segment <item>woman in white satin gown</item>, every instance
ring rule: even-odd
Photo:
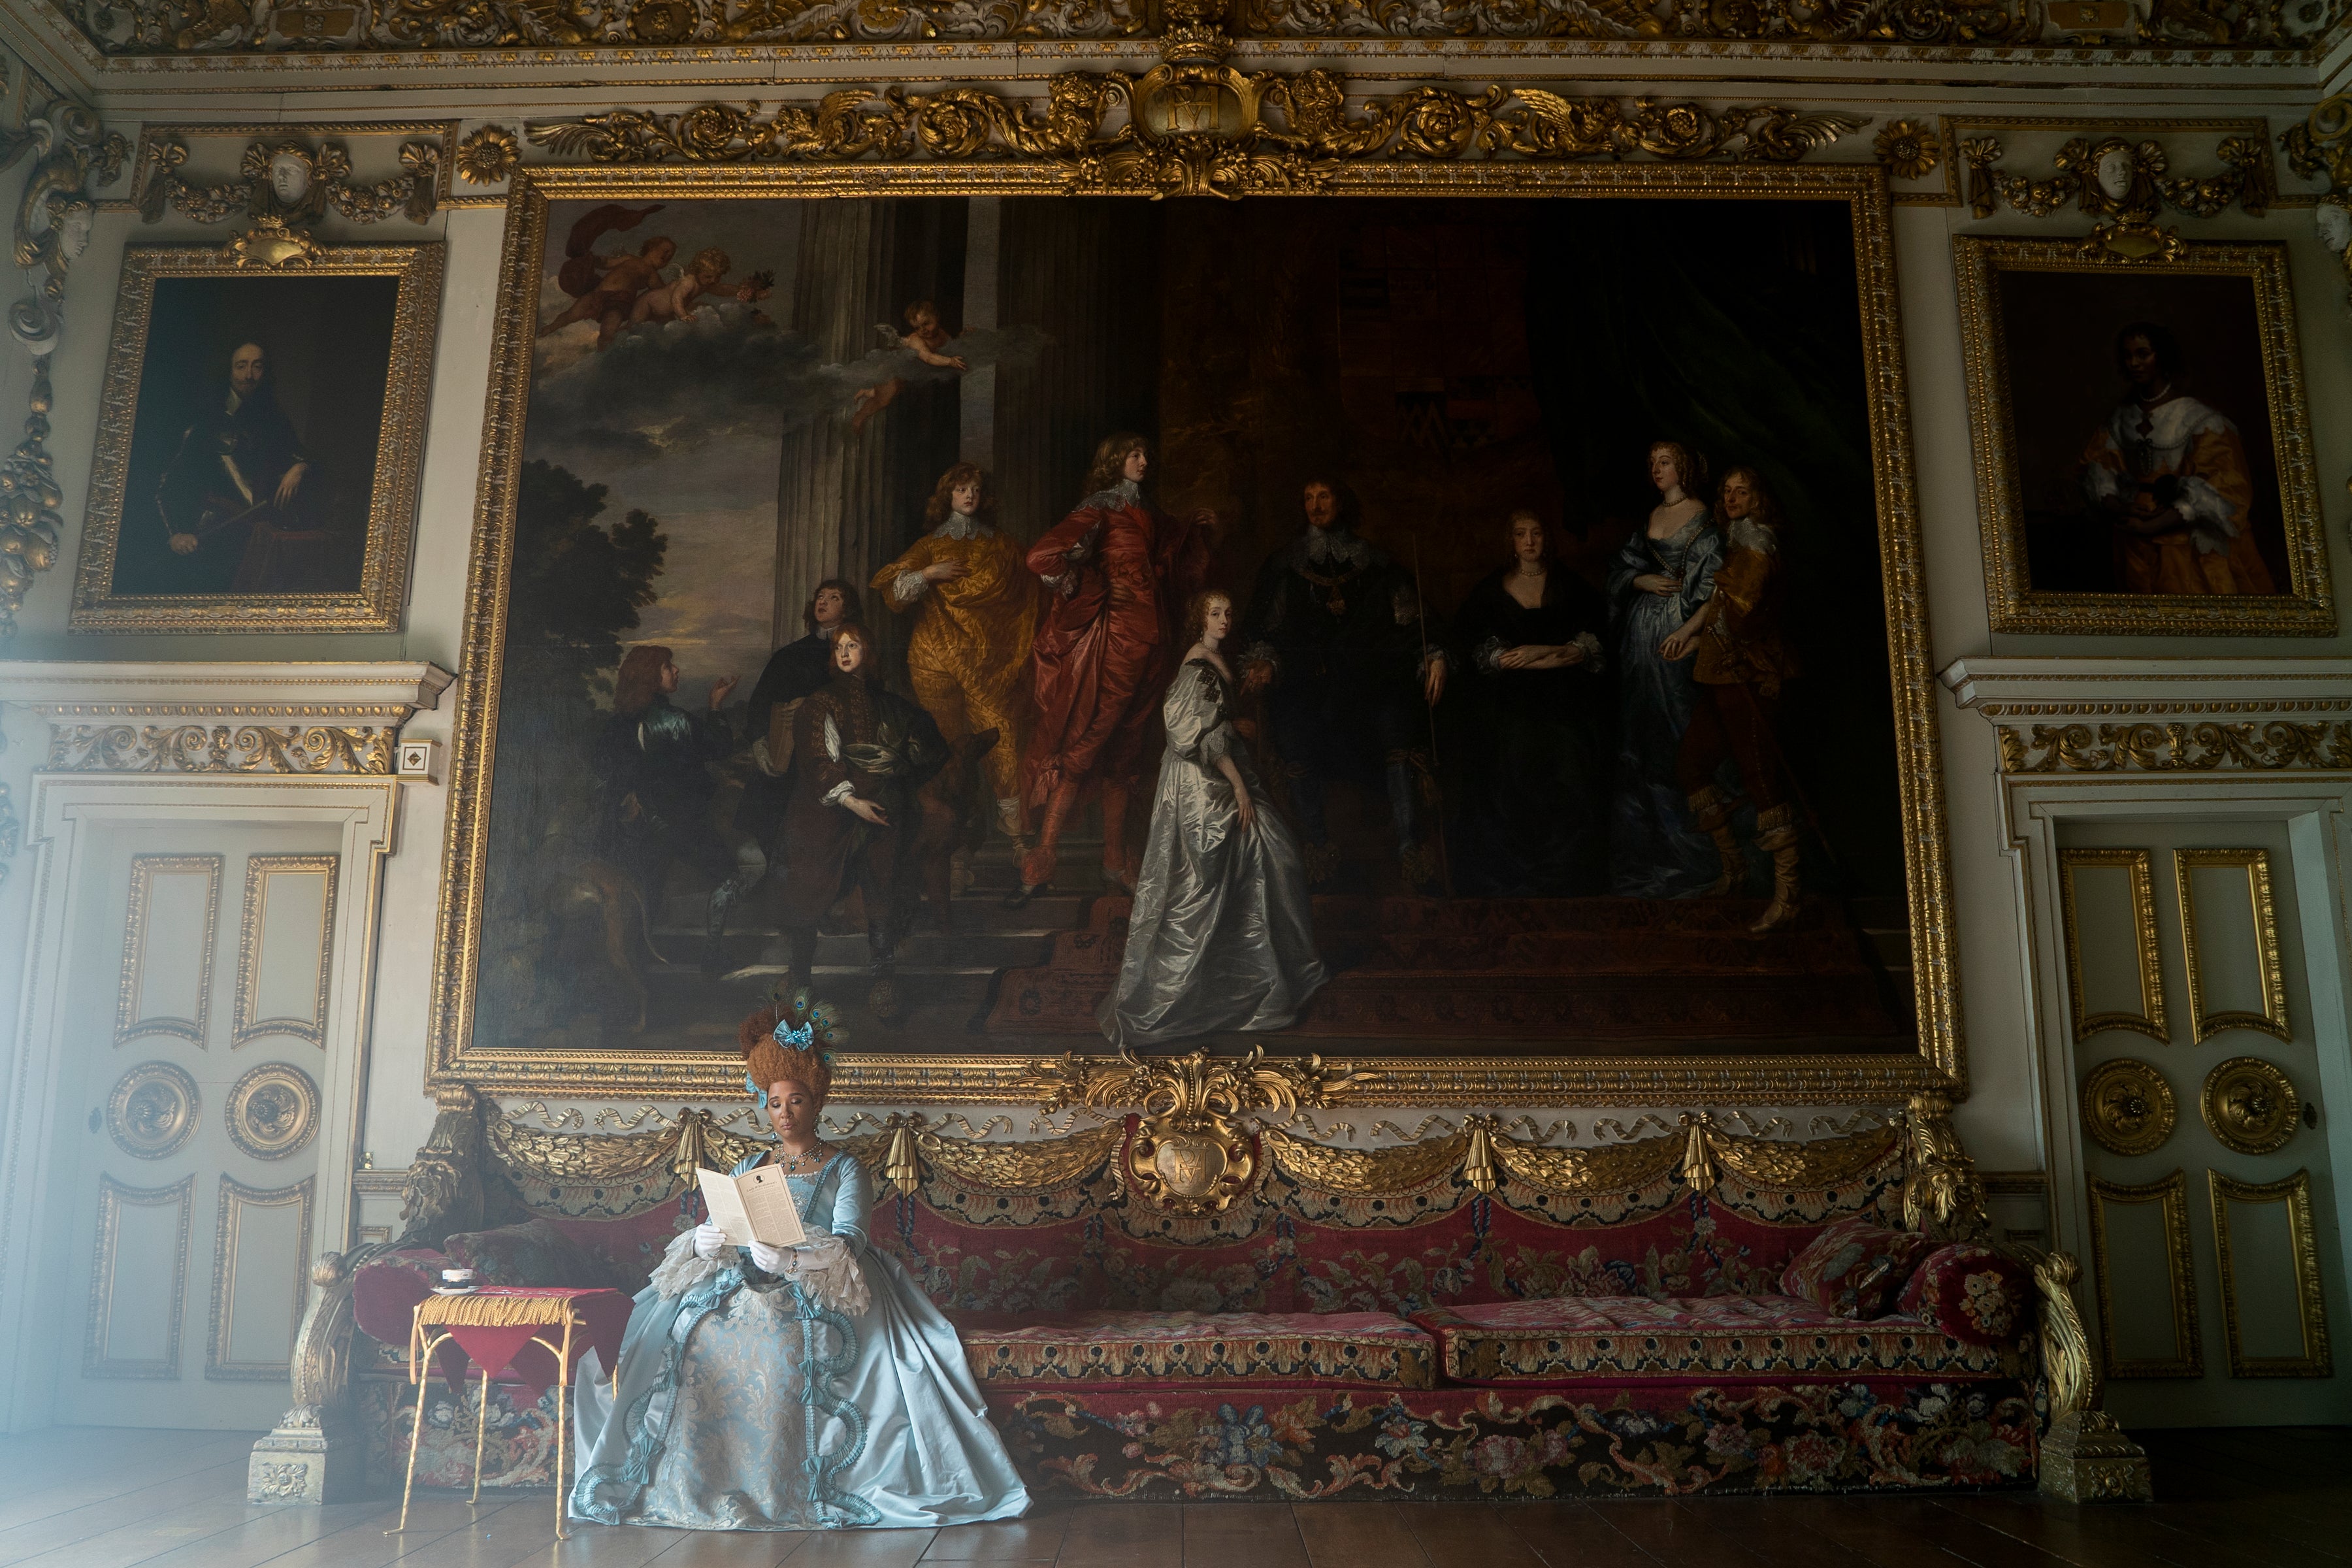
[[[1020,1516],[1029,1500],[953,1329],[892,1257],[868,1246],[866,1226],[874,1189],[857,1158],[815,1135],[830,1071],[809,1035],[768,1009],[744,1021],[748,1077],[779,1142],[739,1163],[737,1175],[767,1162],[782,1170],[808,1240],[794,1247],[730,1247],[715,1226],[680,1234],[637,1301],[621,1349],[617,1392],[608,1396],[583,1375],[572,1515],[603,1522],[719,1530],[819,1530],[860,1527],[933,1527]]]
[[[1118,983],[1097,1014],[1104,1033],[1115,1046],[1140,1045],[1221,1030],[1265,1031],[1291,1026],[1328,975],[1313,942],[1311,906],[1301,854],[1288,826],[1263,806],[1261,784],[1232,717],[1237,685],[1221,649],[1234,619],[1230,597],[1213,591],[1196,595],[1188,608],[1186,632],[1192,641],[1162,703],[1166,742]]]

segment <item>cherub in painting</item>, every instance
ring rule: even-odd
[[[645,239],[635,254],[604,254],[593,249],[594,242],[607,232],[633,228],[662,208],[660,203],[639,210],[611,203],[591,210],[575,222],[567,238],[566,258],[558,273],[558,282],[573,302],[541,327],[538,336],[546,336],[582,321],[595,321],[599,328],[597,348],[606,347],[629,321],[642,296],[665,285],[662,272],[677,256],[677,241],[664,235]]]
[[[943,327],[935,302],[925,299],[908,307],[904,314],[909,331],[901,335],[887,325],[877,324],[877,329],[890,346],[912,352],[924,364],[962,372],[971,368],[964,358],[941,353],[952,337]],[[877,385],[856,389],[852,429],[859,431],[895,399],[906,384],[904,378],[893,377]]]

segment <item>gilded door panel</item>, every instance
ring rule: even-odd
[[[2150,897],[2145,911],[2116,887],[2072,900],[2073,946],[2109,955],[2109,972],[2081,993],[2094,1008],[2126,1005],[2142,982],[2123,979],[2123,959],[2147,967],[2146,989],[2171,1002],[2167,1033],[2119,1028],[2079,1036],[2070,1046],[2092,1228],[2085,1308],[2107,1377],[2107,1405],[2126,1427],[2352,1421],[2352,1390],[2338,1386],[2326,1336],[2346,1310],[2341,1252],[2303,943],[2296,863],[2284,823],[2231,820],[2066,823],[2058,833],[2062,858],[2113,879],[2145,862]]]
[[[2158,961],[2150,855],[2144,847],[2066,847],[2060,851],[2061,893],[2074,1039],[2079,1043],[2108,1030],[2131,1029],[2160,1041],[2169,1039],[2162,973]]]
[[[60,1419],[87,1425],[259,1429],[275,1425],[289,1402],[287,1365],[310,1261],[325,1241],[311,1232],[317,1189],[321,943],[331,905],[338,830],[189,822],[117,830],[87,859],[79,919],[66,939],[72,1026],[114,1046],[73,1062],[59,1115],[70,1124],[86,1123],[67,1242],[86,1262],[89,1296],[73,1303],[72,1337],[56,1366]]]
[[[247,858],[240,930],[233,1045],[237,1047],[270,1036],[285,1036],[323,1047],[337,867],[335,856],[254,855]]]

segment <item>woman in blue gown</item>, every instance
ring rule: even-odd
[[[737,1175],[767,1162],[782,1168],[808,1238],[801,1247],[730,1248],[714,1226],[678,1235],[637,1301],[622,1345],[617,1389],[608,1397],[583,1377],[578,1468],[570,1503],[573,1516],[596,1521],[715,1530],[810,1530],[867,1527],[935,1527],[1021,1516],[1029,1500],[952,1328],[893,1258],[869,1247],[865,1223],[874,1194],[857,1159],[815,1136],[830,1072],[810,1035],[768,1009],[744,1021],[748,1077],[778,1138],[776,1148],[740,1162]]]
[[[1685,626],[1711,595],[1722,554],[1721,537],[1704,499],[1705,469],[1679,443],[1658,442],[1650,450],[1650,474],[1662,497],[1644,528],[1634,531],[1612,562],[1607,584],[1612,618],[1617,623],[1620,723],[1616,795],[1612,816],[1611,884],[1618,895],[1654,898],[1690,897],[1712,889],[1721,863],[1713,841],[1691,822],[1676,764],[1683,734],[1689,725],[1696,697],[1690,660],[1666,660],[1660,651],[1666,638]]]

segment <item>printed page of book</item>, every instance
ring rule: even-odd
[[[748,1247],[754,1239],[771,1247],[796,1246],[806,1238],[783,1172],[772,1166],[761,1166],[740,1177],[707,1169],[698,1170],[698,1184],[712,1224],[722,1228],[730,1246]]]

